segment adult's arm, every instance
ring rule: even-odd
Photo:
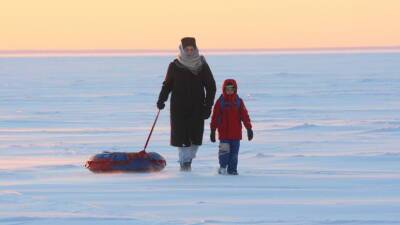
[[[204,85],[206,92],[206,96],[205,101],[204,103],[206,107],[211,109],[211,108],[213,105],[215,97],[216,91],[216,84],[212,73],[210,68],[208,64],[206,62],[205,66],[206,74],[204,81]]]
[[[172,63],[171,63],[168,68],[164,81],[162,85],[161,91],[160,91],[157,103],[163,103],[168,100],[169,93],[172,91],[173,86],[172,65],[173,67]]]

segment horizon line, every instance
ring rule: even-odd
[[[4,50],[0,49],[0,56],[45,56],[72,55],[82,56],[89,55],[98,56],[105,55],[105,56],[112,55],[167,55],[174,54],[178,51],[174,49],[104,49],[98,48],[100,49],[28,49]],[[293,48],[205,48],[200,51],[203,52],[213,54],[231,54],[252,53],[256,54],[281,53],[319,53],[352,52],[371,52],[400,51],[400,45],[395,45],[391,46],[365,46],[343,47],[315,47]]]

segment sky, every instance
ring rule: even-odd
[[[195,36],[199,47],[211,49],[316,48],[386,46],[400,46],[400,0],[394,0],[241,0],[220,1],[216,0],[188,1],[170,0],[45,0],[0,0],[0,50],[50,50],[61,49],[66,50],[101,49],[176,49],[182,36]]]

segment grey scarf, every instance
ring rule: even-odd
[[[199,50],[196,48],[195,48],[193,53],[191,56],[187,55],[182,46],[181,44],[179,47],[180,52],[178,56],[177,57],[178,62],[184,66],[186,68],[190,70],[193,74],[197,75],[201,71],[202,67],[205,62],[205,57],[199,54]]]

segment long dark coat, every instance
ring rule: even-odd
[[[196,75],[182,65],[178,60],[175,60],[170,63],[168,69],[159,97],[158,101],[163,102],[167,101],[170,92],[171,93],[170,106],[170,114],[171,136],[170,142],[172,146],[181,147],[189,146],[192,144],[201,145],[202,143],[204,128],[204,120],[208,118],[207,114],[211,109],[214,101],[216,90],[215,80],[208,64],[204,61],[201,71]]]

